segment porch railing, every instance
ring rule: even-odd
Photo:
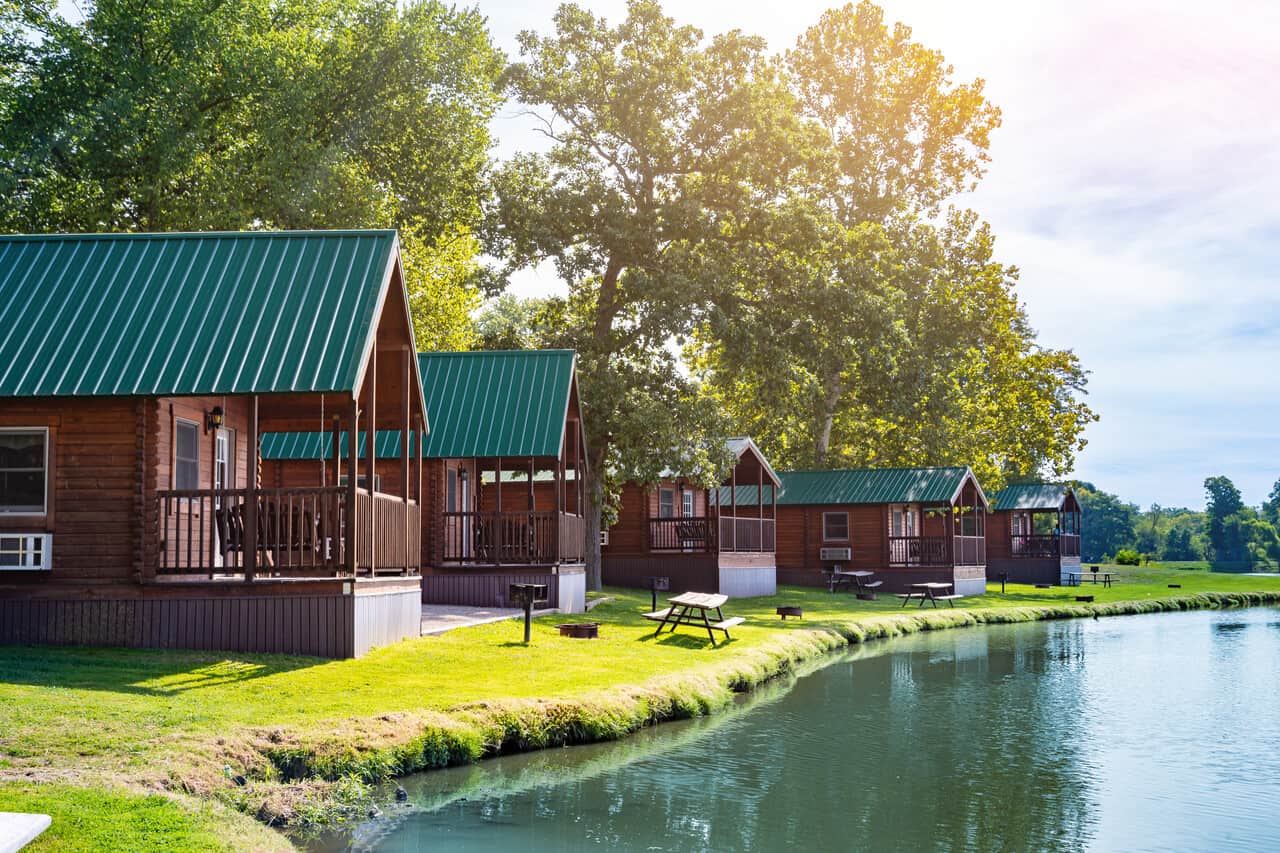
[[[890,536],[889,541],[889,564],[895,566],[945,566],[952,565],[947,537],[901,536]],[[963,537],[954,537],[958,540]]]
[[[1059,556],[1059,538],[1051,534],[1018,534],[1011,537],[1011,552],[1014,557],[1023,558],[1055,558]]]
[[[442,560],[447,563],[486,565],[545,565],[563,561],[582,561],[585,557],[585,519],[578,516],[552,511],[481,511],[444,513],[442,519]]]
[[[716,549],[716,526],[714,520],[705,516],[695,517],[649,519],[649,550],[654,551],[664,551],[688,553],[713,553]]]
[[[261,574],[320,576],[340,574],[346,570],[346,530],[351,519],[345,486],[255,490],[252,506],[248,489],[158,490],[158,544],[157,575],[234,574],[245,571],[247,554],[255,553],[256,570]],[[356,511],[357,528],[356,570],[416,570],[420,564],[420,506],[392,496],[357,490]],[[368,533],[368,514],[377,506],[372,538]]]
[[[719,551],[724,552],[775,552],[776,529],[775,520],[770,518],[719,516]]]
[[[953,536],[954,542],[954,565],[961,566],[986,566],[985,551],[985,538],[981,536],[958,536]]]

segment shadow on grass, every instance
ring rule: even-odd
[[[296,656],[246,654],[232,657],[227,652],[208,652],[74,647],[24,646],[0,646],[0,684],[9,684],[111,692],[149,696],[169,696],[246,682],[250,680],[327,664],[326,659]]]

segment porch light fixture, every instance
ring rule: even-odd
[[[207,432],[221,428],[224,424],[224,410],[219,406],[215,406],[212,410],[206,413],[205,431]]]

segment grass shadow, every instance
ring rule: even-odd
[[[161,697],[179,695],[187,692],[227,686],[269,676],[325,665],[329,660],[314,657],[248,654],[232,656],[225,652],[212,652],[76,647],[22,646],[0,646],[0,683],[41,687],[99,691]]]

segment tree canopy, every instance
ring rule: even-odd
[[[39,4],[0,7],[0,18],[21,21],[0,42],[0,226],[7,231],[213,230],[217,229],[398,227],[412,268],[406,272],[423,331],[436,329],[445,312],[449,327],[465,326],[475,301],[469,282],[478,246],[472,234],[479,217],[489,146],[488,122],[501,99],[496,87],[503,64],[478,13],[427,0],[400,6],[389,0],[97,0],[78,23],[67,22]],[[466,336],[451,332],[427,344],[457,346]]]

